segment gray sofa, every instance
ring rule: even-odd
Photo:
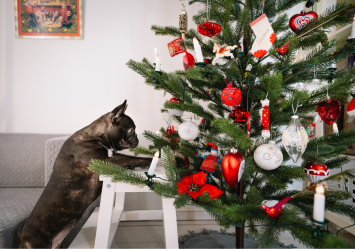
[[[49,134],[18,134],[0,133],[0,248],[18,248],[19,241],[17,235],[18,228],[25,222],[43,191],[51,175],[54,163],[60,149],[64,142],[69,136]],[[68,247],[82,227],[93,211],[99,205],[100,196],[95,202],[91,204],[82,217],[65,239],[62,246],[64,248]]]

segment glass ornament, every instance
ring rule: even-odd
[[[187,13],[184,7],[181,12],[179,16],[179,30],[182,34],[182,39],[185,40],[185,34],[187,33],[188,25],[188,20]]]
[[[308,135],[304,128],[299,121],[298,117],[297,115],[293,115],[290,122],[288,126],[284,131],[282,137],[282,143],[285,148],[285,149],[295,164],[299,159],[303,154],[306,149],[309,140],[308,139]]]
[[[178,130],[179,135],[182,139],[190,141],[195,139],[199,134],[199,127],[195,123],[191,121],[191,118],[187,118],[186,121],[187,122],[183,122],[179,127]]]
[[[209,22],[207,19],[207,22],[200,24],[197,29],[200,34],[205,36],[212,37],[219,34],[220,33],[222,29],[221,26],[216,23],[212,22]]]

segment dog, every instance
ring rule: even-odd
[[[124,113],[127,107],[127,100],[112,111],[102,116],[89,125],[75,133],[65,141],[58,155],[54,165],[53,172],[45,189],[25,223],[19,228],[18,233],[20,243],[19,248],[59,248],[66,236],[81,217],[89,205],[98,198],[102,189],[102,182],[99,181],[99,175],[89,170],[88,167],[92,159],[97,159],[129,169],[149,167],[152,158],[142,158],[124,155],[116,152],[124,149],[135,148],[139,142],[135,130],[136,126],[131,118]]]

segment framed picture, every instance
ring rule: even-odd
[[[82,0],[14,0],[15,4],[15,26],[16,38],[54,39],[83,39],[82,6]]]

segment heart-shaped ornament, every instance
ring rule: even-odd
[[[317,21],[318,20],[318,16],[316,12],[312,11],[308,12],[301,11],[301,13],[292,16],[289,21],[289,27],[296,33],[297,33],[308,23],[313,19]]]
[[[327,101],[323,101],[318,104],[316,112],[318,112],[322,120],[327,124],[332,124],[338,116],[340,114],[341,108],[341,103],[337,100],[333,99],[328,99]]]

